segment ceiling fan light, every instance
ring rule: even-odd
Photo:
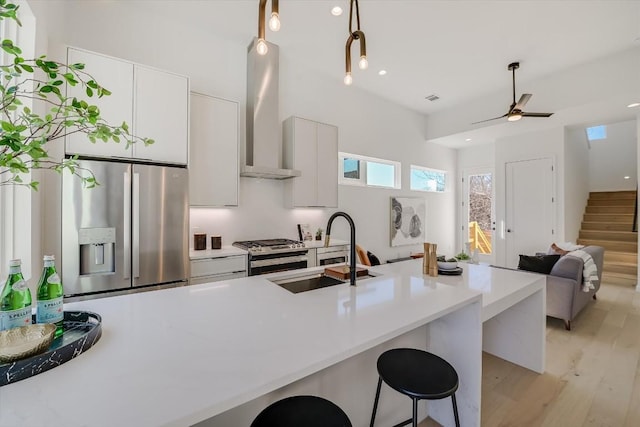
[[[507,119],[509,120],[507,121],[517,121],[521,119],[522,118],[522,114],[518,113],[513,113],[515,114],[510,114]]]

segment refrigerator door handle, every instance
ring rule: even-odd
[[[131,243],[130,239],[131,233],[131,179],[129,171],[123,174],[124,178],[124,185],[123,190],[124,200],[123,207],[124,211],[123,238],[124,245],[123,276],[124,279],[129,279],[131,254]]]
[[[132,227],[133,225],[132,234],[132,274],[134,279],[139,278],[140,274],[139,270],[140,270],[139,254],[140,248],[140,206],[139,177],[139,173],[133,173],[133,177],[132,218]]]

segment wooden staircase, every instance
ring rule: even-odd
[[[577,243],[583,245],[597,245],[605,248],[603,275],[603,282],[627,285],[637,285],[638,232],[632,232],[636,195],[636,191],[619,191],[617,192],[591,192],[588,201]]]

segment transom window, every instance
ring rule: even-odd
[[[401,187],[401,167],[400,162],[393,161],[353,154],[340,152],[339,155],[339,183],[346,185],[353,185],[400,189]]]
[[[411,165],[411,176],[410,189],[415,191],[438,192],[444,192],[446,185],[446,172],[441,170],[432,169],[415,165]]]
[[[598,125],[600,126],[596,126],[590,127],[586,129],[587,135],[588,140],[591,141],[597,140],[606,139],[607,136],[606,127],[605,125]]]

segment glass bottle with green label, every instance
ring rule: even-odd
[[[5,330],[20,326],[28,325],[32,323],[32,302],[31,293],[21,271],[21,260],[18,259],[9,261],[9,274],[1,293],[0,294],[0,330]]]
[[[63,307],[63,287],[60,278],[55,270],[54,256],[50,255],[45,255],[43,259],[44,265],[37,289],[37,304],[36,319],[37,323],[55,323],[56,327],[55,338],[63,334],[63,320],[64,316]]]

